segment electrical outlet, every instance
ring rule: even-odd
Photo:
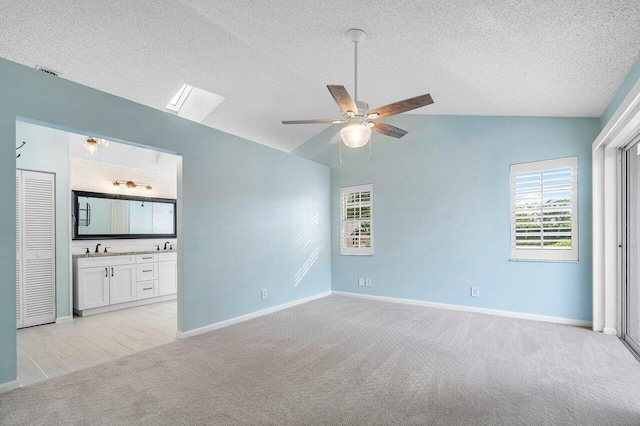
[[[262,289],[261,294],[261,298],[263,299],[267,299],[267,289]]]
[[[479,287],[471,287],[471,296],[474,297],[479,297],[480,293]]]
[[[372,279],[368,278],[366,279],[365,280],[365,286],[367,287],[371,287],[371,280]]]
[[[365,286],[365,279],[363,278],[359,278],[358,283],[359,286],[361,287]]]

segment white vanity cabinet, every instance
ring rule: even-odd
[[[135,261],[135,256],[106,256],[102,257],[82,258],[74,259],[74,308],[78,310],[90,309],[118,303],[136,300]]]
[[[177,253],[161,253],[159,256],[158,268],[159,284],[159,295],[177,294]]]
[[[87,268],[78,269],[74,281],[74,308],[79,309],[89,309],[109,305],[110,301],[109,271],[109,267],[91,267]]]
[[[87,257],[76,257],[73,261],[74,311],[81,316],[118,309],[126,308],[175,298],[177,290],[177,252],[164,252],[162,253],[122,255],[102,255]]]
[[[110,271],[110,304],[117,304],[137,300],[137,289],[135,271],[135,265],[128,264],[126,265],[121,265],[111,266]]]

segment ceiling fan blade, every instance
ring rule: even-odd
[[[282,121],[282,124],[308,124],[329,123],[327,124],[343,123],[344,121],[345,120],[337,119],[316,119],[314,120],[298,120]]]
[[[430,94],[426,94],[397,102],[374,109],[370,110],[368,114],[368,117],[373,119],[386,117],[396,115],[402,113],[428,105],[432,104],[434,102]]]
[[[358,112],[357,106],[347,91],[344,86],[338,85],[329,85],[327,86],[332,96],[340,108],[342,113],[346,115],[349,111],[356,115]]]
[[[408,133],[408,132],[392,125],[387,124],[382,122],[374,122],[375,125],[372,127],[372,131],[388,136],[396,138],[401,138]]]

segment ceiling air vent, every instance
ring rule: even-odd
[[[43,67],[38,65],[37,64],[35,68],[40,71],[41,71],[50,75],[56,76],[60,76],[61,74],[62,73]]]

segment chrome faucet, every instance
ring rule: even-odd
[[[96,246],[95,251],[95,253],[99,253],[99,248],[101,245],[99,242]]]
[[[165,242],[164,246],[164,250],[167,250],[167,245],[170,245],[170,242]]]

